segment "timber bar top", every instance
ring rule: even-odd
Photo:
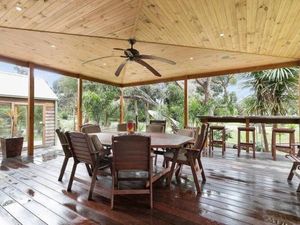
[[[51,70],[62,74],[114,85],[122,87],[179,80],[263,70],[273,68],[288,67],[300,65],[300,37],[299,33],[300,25],[300,0],[270,0],[266,1],[250,0],[220,0],[216,1],[198,0],[95,0],[91,1],[57,0],[46,1],[38,0],[0,1],[0,40],[1,46],[0,59],[26,66],[30,64],[36,68]],[[84,61],[107,56],[119,56],[121,52],[113,50],[113,48],[129,48],[128,38],[135,38],[137,42],[135,47],[141,54],[154,55],[170,59],[176,62],[175,66],[152,60],[148,62],[161,73],[163,77],[157,77],[141,66],[134,63],[127,64],[118,78],[113,74],[124,59],[120,57],[106,58],[82,65]]]
[[[246,123],[246,122],[253,123],[267,123],[274,124],[278,123],[283,124],[281,123],[292,124],[300,124],[300,117],[298,116],[198,116],[201,122],[227,122]]]
[[[161,133],[141,133],[137,132],[137,134],[143,134],[141,135],[151,136],[151,147],[154,148],[179,148],[184,144],[188,143],[193,140],[193,138],[185,136],[173,134]],[[114,135],[116,136],[120,134],[124,134],[126,133],[118,132],[103,132],[99,133],[92,133],[91,135],[96,134],[103,145],[110,146],[112,143],[112,136]]]

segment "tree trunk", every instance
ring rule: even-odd
[[[269,152],[269,149],[267,137],[265,125],[263,122],[261,125],[263,138],[264,144],[264,148],[265,152]]]

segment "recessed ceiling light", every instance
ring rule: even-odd
[[[16,10],[18,11],[22,11],[22,8],[20,6],[16,6]]]
[[[104,63],[103,62],[103,66],[106,66],[108,64]]]
[[[220,37],[224,37],[224,33],[220,33]]]
[[[52,44],[50,47],[55,48],[56,48],[56,46]]]
[[[194,58],[192,57],[190,57],[190,60],[194,60]]]

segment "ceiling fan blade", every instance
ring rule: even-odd
[[[124,51],[126,49],[118,48],[113,48],[113,50],[117,50]]]
[[[135,59],[134,60],[134,61],[140,64],[145,67],[149,70],[156,76],[161,77],[161,74],[157,71],[151,66],[147,63],[141,59],[137,59],[139,58]]]
[[[173,61],[168,59],[156,56],[150,55],[140,55],[139,59],[140,58],[141,59],[145,59],[156,60],[166,63],[174,65],[177,63]]]
[[[117,69],[115,73],[115,77],[116,75],[118,77],[120,74],[122,70],[126,64],[128,60],[127,58],[126,60],[121,63]]]
[[[121,56],[106,56],[97,58],[89,60],[88,60],[82,63],[83,64],[89,63],[94,61],[106,58],[117,57],[123,57]]]

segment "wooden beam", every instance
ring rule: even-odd
[[[119,123],[123,123],[124,121],[124,101],[123,88],[120,88],[120,110],[119,108],[120,112],[120,116]]]
[[[77,123],[76,130],[79,131],[80,131],[82,124],[82,89],[83,91],[82,84],[82,80],[80,77],[78,80],[77,97]]]
[[[29,80],[28,87],[28,104],[27,123],[27,133],[28,141],[27,139],[28,144],[27,151],[29,156],[33,156],[34,154],[34,66],[33,64],[29,64],[29,77],[28,82]]]
[[[184,81],[184,127],[188,127],[188,81],[186,78]]]
[[[160,83],[169,82],[188,79],[193,79],[209,77],[219,76],[238,73],[251,72],[265,70],[269,69],[282,68],[287,67],[300,66],[300,60],[295,60],[293,59],[292,61],[281,63],[272,64],[257,66],[230,69],[226,70],[214,71],[210,72],[202,73],[191,74],[173,77],[159,79],[144,81],[134,82],[126,84],[122,84],[119,86],[124,87],[137,86],[144,85]]]
[[[57,73],[68,76],[105,84],[114,86],[119,87],[125,87],[145,85],[152,84],[168,82],[183,80],[188,79],[194,79],[208,77],[218,76],[232,74],[258,71],[270,69],[281,68],[287,67],[300,66],[300,59],[292,59],[288,62],[269,64],[265,65],[248,67],[238,68],[223,70],[199,73],[184,75],[180,75],[175,77],[171,77],[144,81],[133,82],[125,84],[111,82],[97,78],[93,78],[86,74],[77,74],[73,72],[56,68],[50,66],[42,65],[32,62],[5,56],[0,55],[0,61],[8,62],[22,66],[26,66],[30,63],[34,64],[36,69],[40,69],[48,71]]]
[[[33,62],[23,60],[5,56],[1,55],[0,56],[0,61],[17,65],[25,67],[29,67],[27,66],[31,63],[34,64],[35,68],[35,69],[39,69],[50,72],[56,73],[67,76],[75,78],[81,78],[81,79],[104,84],[111,85],[119,87],[122,85],[118,83],[115,83],[104,80],[101,79],[88,76],[89,75],[75,73],[70,71],[56,68],[49,66],[43,65]]]

